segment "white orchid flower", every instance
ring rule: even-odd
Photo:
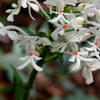
[[[90,3],[96,6],[96,8],[100,10],[100,6],[99,3],[100,5],[100,0],[95,0],[97,1],[93,0],[89,0]]]
[[[90,71],[89,68],[86,66],[84,66],[82,70],[82,75],[85,80],[86,84],[90,84],[93,83],[93,77],[91,69]]]
[[[7,20],[13,22],[14,20],[14,16],[19,14],[20,10],[21,10],[21,6],[19,2],[18,5],[17,5],[13,3],[12,5],[13,6],[11,7],[15,9],[10,9],[6,10],[6,13],[10,13],[8,17],[7,16]]]
[[[48,21],[52,23],[57,23],[58,21],[62,21],[69,24],[70,22],[63,16],[66,15],[70,15],[66,13],[65,14],[61,8],[59,11],[59,12],[52,11],[54,12],[52,13],[58,14],[58,16]]]
[[[76,62],[70,66],[71,70],[72,71],[76,71],[80,69],[82,61],[83,62],[93,62],[93,59],[91,58],[85,58],[88,56],[88,52],[86,51],[78,52],[77,49],[74,53],[74,55],[72,55],[69,59],[70,62]]]
[[[98,9],[92,4],[86,4],[82,12],[83,14],[84,19],[86,20],[87,24],[90,24],[96,27],[100,27],[100,18],[99,20],[100,16],[100,9]],[[92,21],[88,19],[91,18],[92,18]]]
[[[94,62],[85,62],[83,65],[82,72],[82,76],[85,78],[86,84],[90,84],[93,83],[94,79],[93,81],[93,77],[92,72],[98,69],[100,69],[100,61],[96,59],[94,59]]]
[[[96,41],[93,43],[87,42],[93,47],[86,47],[84,48],[88,51],[91,51],[95,53],[96,57],[100,60],[100,56],[99,55],[100,49],[98,45],[98,42]],[[99,52],[98,53],[98,51],[99,51]]]
[[[24,8],[28,8],[29,5],[34,11],[39,12],[39,8],[38,4],[34,3],[37,1],[35,0],[20,0],[21,2],[21,6]],[[31,2],[32,1],[34,2]]]
[[[59,39],[58,38],[58,34],[59,35],[63,36],[64,35],[66,30],[69,26],[66,25],[68,24],[62,23],[64,24],[55,23],[55,24],[57,28],[51,33],[51,37],[55,40]]]
[[[60,9],[65,9],[63,8],[67,5],[66,4],[75,6],[75,4],[76,4],[78,0],[47,0],[43,3],[46,4],[49,8],[51,15],[52,13],[52,7],[56,7],[58,11]]]
[[[34,11],[39,12],[40,9],[49,20],[50,18],[41,6],[37,0],[20,0],[21,2],[21,6],[24,8],[29,8],[29,14],[34,21],[34,18],[31,13],[31,7]]]
[[[22,61],[26,61],[24,64],[17,67],[18,70],[22,70],[23,68],[27,67],[27,65],[31,63],[34,69],[38,71],[43,71],[43,69],[36,64],[35,61],[41,60],[42,58],[35,55],[34,54],[33,52],[29,52],[28,56],[26,56],[19,59]]]
[[[10,14],[7,19],[9,21],[13,22],[14,20],[14,15],[18,15],[21,9],[21,7],[26,8],[28,8],[30,17],[34,20],[36,19],[32,16],[31,9],[32,9],[37,12],[39,12],[39,9],[44,13],[46,17],[48,17],[49,20],[50,18],[47,14],[43,9],[40,4],[39,4],[37,0],[18,0],[18,5],[14,4],[12,4],[12,7],[15,9],[10,9],[6,10],[6,13],[10,13]]]
[[[99,23],[98,25],[99,19],[98,21],[99,13],[96,7],[92,4],[88,4],[86,5],[85,6],[82,12],[83,14],[84,19],[86,20],[87,24],[90,24],[97,27],[100,27]],[[92,21],[87,18],[94,18],[94,20]],[[96,20],[95,21],[95,19],[96,19]],[[97,22],[96,23],[96,21],[97,21]]]
[[[87,4],[87,6],[86,4],[82,13],[86,16],[93,17],[95,14],[97,10],[95,6],[92,4]]]

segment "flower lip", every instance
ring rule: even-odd
[[[28,54],[29,56],[33,56],[33,52],[29,52]]]
[[[60,8],[59,13],[62,14],[63,12],[62,8],[61,10]]]
[[[78,55],[78,51],[77,50],[73,53],[76,55]]]
[[[64,23],[63,28],[66,29],[67,27],[66,23],[65,25]]]
[[[94,45],[97,46],[98,46],[98,42],[94,42]]]

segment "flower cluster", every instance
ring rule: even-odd
[[[70,67],[70,71],[73,72],[81,71],[82,73],[82,75],[85,79],[87,84],[89,84],[93,82],[92,71],[99,69],[100,69],[99,65],[96,65],[100,63],[100,54],[99,41],[100,39],[99,34],[100,26],[99,21],[100,13],[98,9],[95,6],[94,2],[90,2],[87,0],[79,0],[79,2],[76,0],[77,2],[77,3],[72,0],[70,2],[70,4],[68,0],[63,0],[63,2],[58,1],[55,1],[54,6],[51,2],[50,4],[50,0],[48,0],[45,2],[44,3],[51,7],[56,6],[57,8],[57,10],[56,11],[52,10],[50,10],[51,15],[52,13],[56,15],[53,19],[49,20],[49,22],[53,24],[56,29],[51,33],[51,37],[53,38],[55,44],[51,46],[54,48],[50,51],[55,52],[59,52],[73,55],[69,58],[69,61],[73,63]],[[70,13],[65,10],[66,9],[66,5],[72,5],[76,8],[72,9],[70,9]],[[79,46],[80,42],[81,43],[84,42],[89,43],[90,47]],[[94,42],[92,43],[87,40],[92,37],[93,37],[94,37]],[[74,10],[79,12],[81,14],[77,16]],[[75,3],[76,4],[79,3],[76,7]],[[62,5],[58,6],[60,4]],[[60,3],[64,3],[62,4]],[[56,44],[55,42],[56,40]],[[97,63],[94,63],[95,62]]]
[[[2,22],[1,24],[0,22],[0,35],[3,36],[7,35],[11,40],[19,42],[17,41],[20,40],[20,44],[20,45],[24,45],[28,44],[28,55],[24,57],[20,58],[20,60],[26,62],[16,68],[20,70],[24,68],[29,64],[30,64],[30,62],[34,69],[38,71],[42,71],[43,69],[37,65],[35,61],[37,61],[43,59],[42,57],[39,57],[39,53],[36,50],[40,48],[40,44],[42,44],[42,47],[46,45],[50,47],[51,51],[52,52],[57,53],[55,52],[59,52],[63,55],[64,53],[69,54],[70,54],[70,57],[68,61],[72,63],[70,67],[70,72],[75,72],[79,71],[82,72],[82,75],[85,79],[87,84],[89,84],[93,82],[92,71],[99,69],[100,69],[100,50],[99,46],[100,36],[100,12],[99,8],[94,0],[47,0],[43,3],[49,7],[49,17],[48,15],[43,9],[37,0],[18,0],[18,4],[12,4],[13,9],[9,9],[5,12],[10,14],[7,18],[8,21],[14,21],[14,15],[18,15],[22,7],[23,8],[28,8],[29,14],[32,19],[35,20],[31,13],[31,9],[32,9],[37,12],[42,11],[44,15],[48,18],[48,22],[52,24],[54,28],[55,28],[53,32],[51,32],[51,36],[53,41],[50,41],[50,38],[41,37],[37,36],[30,36],[27,34],[22,30],[16,26],[11,26],[13,25],[3,26]],[[21,41],[19,37],[18,31],[22,33],[21,38],[22,36]],[[82,44],[83,42],[87,44],[87,46],[83,46]],[[69,11],[67,11],[69,6],[72,7]],[[89,38],[91,41],[91,36],[94,40],[89,42]]]

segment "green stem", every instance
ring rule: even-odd
[[[30,93],[30,91],[34,82],[35,78],[37,74],[37,71],[33,69],[33,70],[30,76],[28,83],[25,87],[25,92],[24,93],[23,100],[28,100],[28,97]],[[40,64],[42,66],[43,65],[43,61],[42,60],[37,63],[40,67]]]
[[[23,98],[23,100],[28,100],[28,97],[31,89],[34,81],[37,74],[37,71],[33,69],[32,73],[31,74],[29,79],[28,84],[25,88],[25,92]]]

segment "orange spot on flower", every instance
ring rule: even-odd
[[[17,8],[19,8],[18,4],[16,7]]]
[[[64,23],[63,28],[66,29],[67,27],[66,23],[65,25]]]
[[[63,12],[63,10],[60,9],[59,12],[61,15]]]
[[[28,54],[29,56],[33,56],[33,52],[29,52]]]
[[[98,46],[98,42],[94,42],[94,45],[97,46]]]
[[[77,55],[78,55],[78,51],[75,51],[74,54]]]

